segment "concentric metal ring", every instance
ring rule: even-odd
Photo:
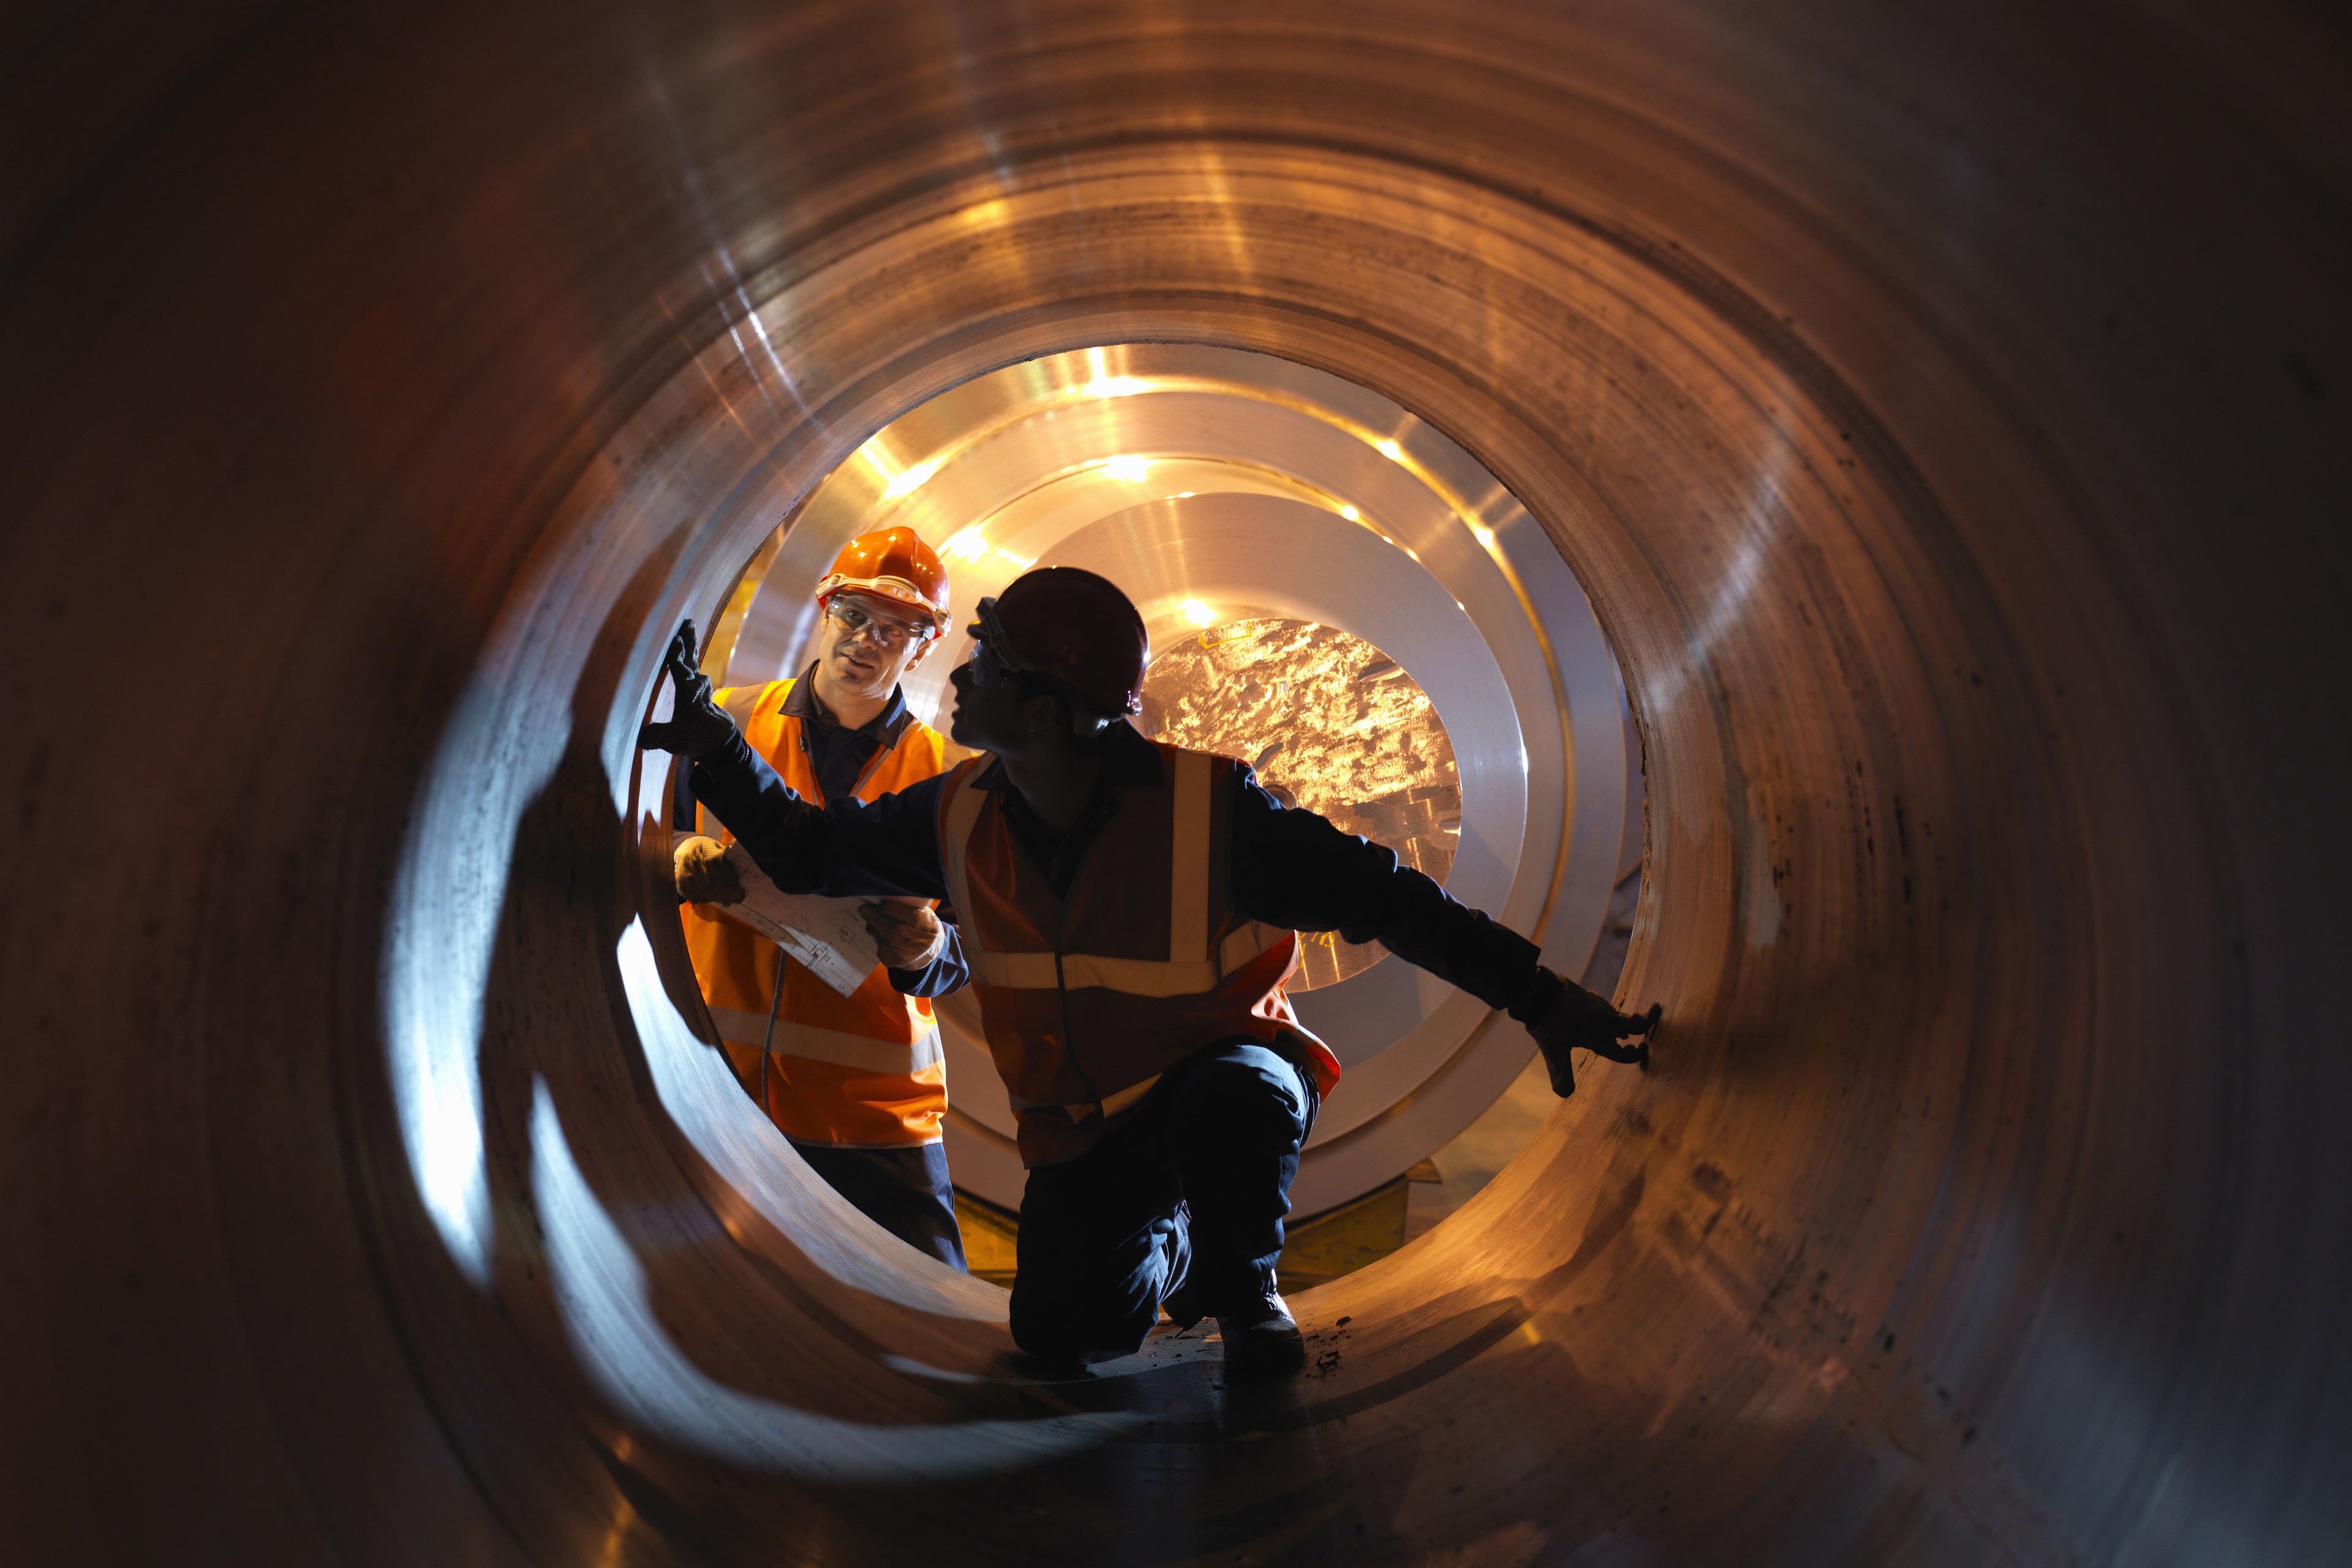
[[[799,670],[815,622],[807,585],[849,537],[889,525],[914,526],[949,562],[958,606],[968,606],[1034,564],[1083,564],[1123,585],[1143,611],[1156,647],[1195,631],[1179,607],[1205,601],[1224,619],[1267,614],[1328,623],[1366,638],[1397,659],[1433,699],[1454,744],[1463,791],[1462,839],[1448,889],[1539,941],[1547,963],[1574,975],[1592,951],[1616,872],[1626,792],[1619,676],[1588,604],[1549,539],[1469,453],[1387,398],[1331,374],[1262,353],[1199,345],[1139,343],[1073,351],[1006,368],[944,394],[887,426],[813,491],[761,553],[759,584],[730,647],[711,652],[737,685]],[[1335,1205],[1402,1173],[1474,1121],[1532,1054],[1525,1029],[1431,977],[1392,961],[1297,999],[1303,1019],[1333,1047],[1348,1071],[1324,1107],[1293,1194],[1304,1213]],[[1022,1189],[1011,1109],[977,1037],[969,1002],[942,1005],[950,1045],[950,1158],[961,1185],[1014,1207]],[[908,679],[910,705],[944,730],[945,675],[969,648],[960,612],[946,640]]]

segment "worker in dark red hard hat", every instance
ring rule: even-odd
[[[1527,1024],[1543,1049],[1558,1093],[1571,1092],[1570,1048],[1635,1061],[1647,1050],[1620,1044],[1653,1027],[1541,967],[1534,944],[1460,904],[1388,851],[1273,799],[1242,763],[1147,741],[1130,726],[1149,653],[1141,617],[1115,584],[1085,571],[1047,567],[979,602],[976,654],[954,673],[953,738],[987,753],[869,805],[837,803],[822,811],[796,798],[695,689],[689,626],[673,649],[678,719],[649,729],[644,742],[698,757],[697,791],[778,884],[795,890],[942,897],[956,911],[992,1057],[1013,1100],[1027,1176],[1011,1319],[1016,1342],[1049,1364],[1135,1351],[1164,1309],[1180,1324],[1217,1317],[1229,1366],[1244,1374],[1297,1368],[1304,1348],[1274,1273],[1300,1149],[1339,1065],[1293,1016],[1282,989],[1304,929],[1384,945]]]

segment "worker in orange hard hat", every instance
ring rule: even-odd
[[[1572,1092],[1571,1049],[1641,1062],[1658,1013],[1633,1017],[1541,966],[1535,944],[1458,903],[1389,851],[1273,798],[1241,762],[1147,741],[1130,726],[1149,653],[1142,622],[1124,593],[1094,574],[1054,567],[1027,574],[978,606],[975,657],[955,672],[954,738],[989,752],[867,806],[817,811],[757,759],[673,651],[678,716],[641,741],[698,756],[698,787],[761,868],[787,889],[942,897],[953,902],[992,1055],[1016,1109],[1027,1176],[1011,1315],[1014,1340],[1035,1357],[1061,1364],[1137,1349],[1163,1308],[1181,1324],[1217,1317],[1229,1368],[1247,1375],[1297,1368],[1304,1348],[1274,1274],[1299,1152],[1339,1064],[1294,1016],[1283,990],[1304,929],[1375,941],[1526,1023],[1545,1055],[1557,1093]]]
[[[928,996],[961,984],[963,966],[930,910],[895,903],[871,905],[867,914],[885,962],[845,998],[714,903],[688,901],[681,911],[689,952],[714,1022],[744,1084],[815,1170],[856,1207],[902,1239],[961,1268],[964,1262],[940,1126],[947,1101],[944,1066]],[[821,614],[814,661],[801,677],[719,690],[713,697],[757,753],[806,801],[873,800],[937,774],[945,767],[942,738],[908,713],[898,681],[929,652],[947,622],[950,584],[938,557],[910,529],[896,527],[850,541],[815,587]],[[678,789],[679,827],[697,827],[691,774]],[[680,858],[680,895],[708,897],[688,858]]]

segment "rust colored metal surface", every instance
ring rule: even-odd
[[[420,8],[364,19],[194,6],[13,30],[0,236],[0,616],[7,789],[0,959],[9,1013],[0,1158],[0,1555],[14,1563],[2336,1563],[2351,1532],[2352,1139],[2340,985],[2348,865],[2343,460],[2352,376],[2352,74],[2336,25],[2286,9],[1668,4],[1559,8],[1472,4]],[[1575,571],[1620,655],[1647,763],[1648,869],[1623,994],[1665,1005],[1654,1072],[1594,1069],[1520,1158],[1438,1231],[1297,1300],[1312,1370],[1294,1385],[1233,1388],[1196,1339],[1047,1386],[1009,1363],[1001,1291],[887,1253],[774,1142],[698,1041],[635,732],[677,616],[709,613],[790,507],[877,429],[945,389],[1032,355],[1155,342],[1251,349],[1370,386],[1475,454]]]

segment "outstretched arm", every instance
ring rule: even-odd
[[[665,668],[677,689],[672,719],[642,727],[638,744],[692,759],[692,793],[735,837],[755,862],[783,891],[836,896],[896,895],[937,899],[947,897],[939,867],[935,813],[940,780],[927,780],[869,805],[852,798],[820,807],[800,797],[743,739],[731,718],[711,700],[711,682],[695,668],[695,627],[683,622],[665,658]]]
[[[1580,1047],[1620,1061],[1646,1061],[1648,1034],[1658,1015],[1631,1016],[1539,964],[1536,944],[1453,899],[1428,876],[1398,864],[1392,851],[1340,830],[1313,812],[1284,807],[1243,770],[1235,792],[1231,876],[1236,905],[1253,919],[1305,931],[1336,931],[1351,942],[1380,942],[1391,952],[1525,1023],[1543,1050],[1555,1091],[1564,1097],[1574,1089],[1570,1051]],[[1634,1036],[1644,1037],[1637,1047],[1619,1044]]]

